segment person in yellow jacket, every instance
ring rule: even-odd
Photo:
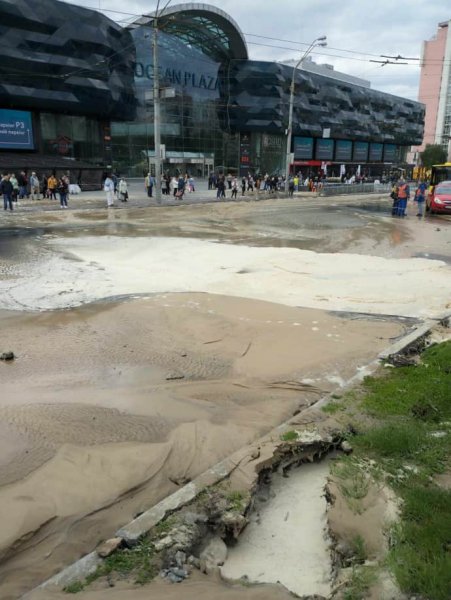
[[[58,184],[58,182],[53,173],[48,179],[47,182],[48,196],[51,200],[52,198],[56,200],[56,191]]]

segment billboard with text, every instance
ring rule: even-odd
[[[294,138],[294,155],[295,159],[309,160],[313,158],[313,142],[314,142],[312,137],[304,137],[298,136]]]
[[[12,150],[16,149],[23,150],[34,150],[34,145],[32,121],[32,116],[31,112],[5,109],[0,109],[0,149],[7,149]]]

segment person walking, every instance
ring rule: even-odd
[[[174,197],[176,196],[178,188],[178,182],[176,177],[174,176],[173,176],[170,181],[170,189]]]
[[[114,183],[110,175],[108,174],[104,182],[104,191],[106,192],[107,206],[108,208],[114,206]]]
[[[55,200],[57,199],[56,194],[57,187],[58,185],[58,181],[53,173],[52,173],[48,179],[47,182],[48,191],[48,195],[49,199],[53,199]]]
[[[57,185],[57,189],[60,199],[60,209],[68,208],[67,198],[69,190],[69,182],[66,176],[62,176],[58,181]]]
[[[418,186],[415,193],[415,200],[417,203],[417,217],[422,218],[424,215],[425,199],[426,195],[427,185],[424,181],[421,181]]]
[[[30,183],[30,187],[31,199],[34,200],[40,200],[40,184],[39,179],[36,174],[36,172],[32,172],[29,183]]]
[[[397,216],[402,217],[406,216],[407,203],[410,197],[410,190],[409,186],[404,179],[400,179],[398,185],[398,199]]]
[[[15,174],[11,174],[10,181],[13,187],[13,191],[12,198],[13,202],[17,203],[17,199],[19,194],[19,186],[18,181],[16,178]]]
[[[231,198],[236,200],[237,199],[238,185],[237,179],[235,176],[232,181],[232,191]]]
[[[128,188],[126,180],[122,177],[119,181],[118,186],[118,191],[119,199],[123,202],[127,202],[128,200]]]
[[[13,211],[12,194],[13,196],[13,186],[10,180],[10,175],[6,173],[3,177],[0,183],[0,191],[3,196],[4,210],[6,211],[9,205],[10,211]]]
[[[180,174],[179,179],[178,177],[177,185],[176,198],[181,199],[179,200],[183,199],[186,183],[185,178]]]
[[[295,188],[295,183],[293,177],[290,176],[289,180],[288,181],[288,195],[291,197],[293,197],[294,192]]]
[[[217,182],[217,199],[226,198],[225,188],[226,186],[225,180],[224,176],[220,176]]]
[[[21,171],[18,177],[19,189],[19,199],[23,199],[23,198],[28,196],[27,191],[28,180],[26,175],[24,171]]]
[[[147,192],[147,196],[149,197],[153,197],[153,193],[154,179],[149,171],[145,179],[145,187]]]
[[[396,183],[392,185],[390,196],[393,201],[392,205],[391,214],[393,216],[397,216],[398,208],[398,186]]]
[[[246,189],[246,185],[247,181],[245,176],[243,176],[241,182],[241,186],[242,196],[245,196]]]
[[[170,192],[170,179],[169,174],[165,174],[164,177],[164,185],[163,192],[164,194],[169,196]]]
[[[114,198],[118,198],[118,178],[115,172],[111,176],[114,186]]]

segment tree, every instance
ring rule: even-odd
[[[423,167],[429,168],[436,164],[441,164],[447,161],[447,152],[442,146],[434,144],[427,144],[425,150],[420,154]]]

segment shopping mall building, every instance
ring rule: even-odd
[[[97,180],[100,171],[111,165],[120,173],[141,176],[154,161],[152,15],[142,17],[124,28],[98,12],[54,0],[0,0],[0,170],[25,167],[43,170],[69,169],[73,177],[85,183]],[[292,65],[250,60],[246,41],[238,25],[222,10],[205,4],[189,3],[170,6],[159,19],[158,47],[161,94],[161,137],[165,149],[164,169],[168,171],[189,171],[196,175],[207,175],[212,169],[239,172],[284,172]],[[422,104],[370,89],[366,82],[331,71],[305,68],[296,71],[292,153],[296,169],[304,170],[326,164],[338,173],[342,164],[350,171],[358,165],[376,174],[403,160],[409,146],[422,143],[424,112]]]

